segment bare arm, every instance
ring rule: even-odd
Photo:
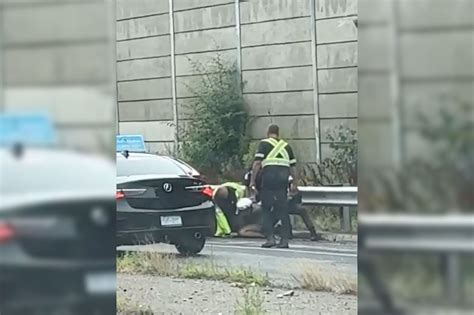
[[[256,186],[256,178],[258,173],[261,169],[262,163],[260,160],[255,160],[252,165],[252,173],[251,175],[250,186],[252,190],[252,187]]]
[[[296,167],[296,159],[293,152],[292,148],[288,144],[287,150],[290,160],[290,174],[293,179],[290,189],[291,188],[292,193],[297,192],[297,188],[299,183],[298,173]]]
[[[260,170],[261,170],[262,166],[262,162],[267,154],[268,154],[268,149],[265,142],[261,141],[258,148],[257,152],[256,152],[254,161],[252,165],[252,172],[251,176],[250,185],[251,190],[255,192],[255,190],[251,188],[255,186],[256,186],[256,179]]]
[[[299,182],[298,173],[295,166],[291,166],[290,169],[290,174],[293,179],[293,184],[297,186]]]

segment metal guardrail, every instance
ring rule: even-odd
[[[363,274],[367,277],[371,286],[388,313],[395,313],[390,295],[376,273],[370,257],[374,254],[397,253],[436,254],[442,259],[442,271],[444,282],[445,295],[453,305],[458,303],[461,297],[462,279],[460,261],[460,255],[474,255],[474,215],[440,215],[436,216],[404,215],[358,215],[359,270]],[[340,186],[342,187],[299,187],[302,197],[302,203],[306,205],[341,206],[341,226],[344,231],[350,231],[350,219],[349,206],[357,206],[357,187]]]
[[[326,186],[320,186],[316,187],[310,186],[300,186],[298,189],[302,196],[302,201],[303,205],[337,206],[340,206],[341,222],[341,230],[345,232],[351,232],[351,226],[350,211],[349,207],[353,207],[357,206],[357,194],[358,188],[351,186],[330,187]]]
[[[445,295],[453,305],[460,301],[462,284],[460,261],[460,255],[474,255],[474,215],[439,215],[435,216],[403,215],[359,215],[358,219],[359,235],[359,244],[360,254],[369,256],[373,254],[397,253],[435,254],[440,256],[444,283]],[[384,304],[391,306],[392,302],[388,298],[386,293]],[[381,284],[377,284],[379,293]]]

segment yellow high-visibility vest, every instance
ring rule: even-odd
[[[237,183],[231,182],[227,182],[220,185],[211,185],[212,190],[213,188],[213,193],[215,194],[218,188],[223,186],[233,188],[235,191],[237,200],[238,200],[245,197],[246,193],[246,186]]]
[[[232,232],[226,216],[224,212],[216,205],[216,216],[217,228],[215,236],[223,236],[228,235]],[[246,187],[237,183],[229,182],[219,185],[212,185],[211,187],[215,193],[219,187],[223,186],[233,188],[235,191],[237,200],[241,198],[245,197]]]
[[[268,154],[262,162],[262,167],[270,166],[273,165],[290,167],[290,158],[288,153],[285,147],[289,144],[283,140],[277,140],[273,138],[263,139],[262,141],[269,143],[274,147]],[[281,158],[276,156],[281,155]]]

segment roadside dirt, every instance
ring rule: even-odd
[[[236,314],[243,302],[244,289],[232,284],[214,281],[198,280],[187,280],[153,276],[117,274],[117,288],[118,298],[136,309],[150,309],[155,314],[223,314]],[[281,289],[271,289],[261,288],[261,295],[264,299],[263,308],[267,314],[287,315],[312,314],[357,314],[357,296],[341,295],[332,293],[316,292],[301,290],[294,290],[293,296],[283,296],[289,290]]]

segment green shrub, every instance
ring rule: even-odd
[[[378,211],[382,209],[390,211],[407,211],[433,213],[441,213],[456,209],[456,211],[473,212],[474,198],[472,192],[474,185],[474,136],[473,105],[443,100],[444,107],[438,112],[430,113],[429,116],[422,114],[418,114],[417,124],[412,130],[427,146],[429,152],[405,158],[400,168],[390,170],[374,171],[364,176],[363,191],[359,198],[364,204],[364,211]]]
[[[346,185],[357,186],[357,169],[358,149],[357,132],[344,125],[340,125],[335,128],[327,130],[327,138],[331,143],[329,145],[333,152],[332,156],[326,158],[319,163],[305,166],[302,171],[302,179],[304,184],[320,186],[325,185]]]
[[[180,150],[184,158],[205,173],[214,171],[220,176],[230,169],[242,167],[242,158],[248,147],[248,140],[246,136],[246,130],[248,122],[248,116],[245,110],[245,106],[241,91],[242,85],[239,72],[235,64],[226,64],[219,55],[204,64],[191,61],[194,71],[200,75],[200,79],[187,87],[195,97],[188,107],[192,118],[185,127],[180,130],[182,142]]]

